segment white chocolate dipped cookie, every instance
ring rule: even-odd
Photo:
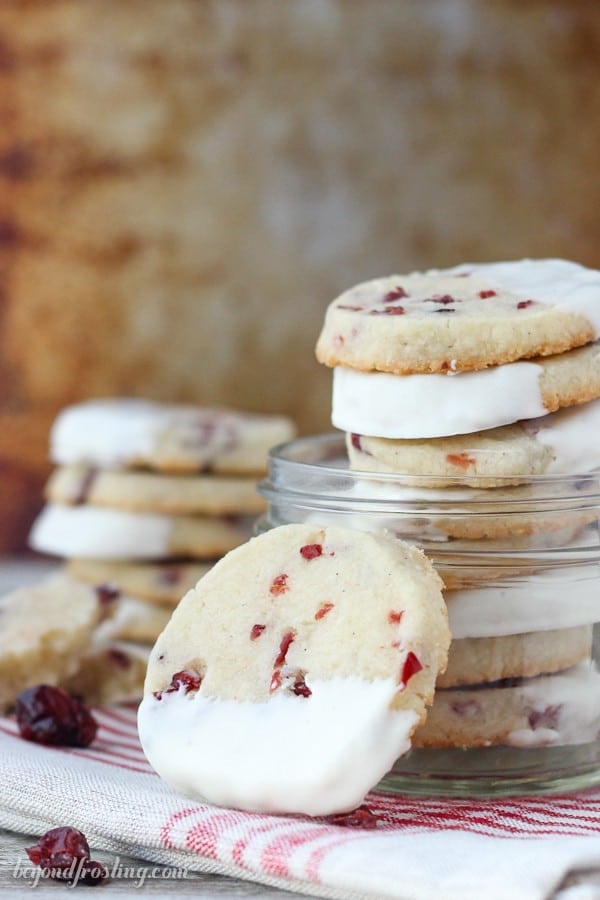
[[[494,685],[482,685],[474,688],[438,690],[426,721],[413,736],[413,747],[453,748],[486,747],[500,744],[528,748],[577,744],[597,741],[600,734],[600,674],[592,661],[583,661],[576,666],[560,673],[531,678],[511,680]]]
[[[98,595],[86,585],[75,585],[60,572],[36,584],[18,589],[0,598],[0,709],[5,710],[10,708],[21,691],[41,683],[55,685],[74,673],[78,666],[78,658],[90,647],[95,630],[102,617],[104,611]]]
[[[446,613],[437,576],[422,552],[399,541],[343,528],[323,528],[307,524],[281,526],[263,534],[227,555],[184,597],[152,651],[139,719],[140,738],[149,760],[161,776],[180,791],[215,803],[252,810],[320,815],[354,808],[410,744],[410,737],[432,699],[435,680],[445,664],[449,640]]]
[[[452,641],[449,651],[447,669],[438,677],[437,688],[456,687],[497,681],[508,678],[528,677],[560,671],[574,665],[590,656],[592,645],[592,625],[584,625],[569,628],[483,638],[464,638]]]
[[[212,563],[196,563],[177,560],[159,563],[115,560],[69,559],[66,563],[67,572],[75,578],[93,585],[111,585],[120,593],[143,599],[149,602],[161,605],[176,606],[183,594],[195,586],[199,579],[210,570]]]
[[[105,467],[145,467],[172,472],[193,472],[206,471],[255,474],[265,471],[267,453],[272,445],[291,439],[295,430],[290,420],[283,416],[250,413],[227,409],[172,405],[134,398],[117,398],[102,400],[91,400],[65,408],[57,417],[50,434],[50,451],[53,462],[63,465],[83,465]]]
[[[208,475],[174,475],[134,470],[104,469],[81,466],[63,466],[53,470],[45,489],[46,498],[51,502],[73,505],[86,504],[135,512],[163,513],[177,515],[197,514],[210,515],[256,515],[264,511],[265,503],[256,490],[256,480],[252,477]]]
[[[353,369],[404,374],[478,370],[522,359],[561,353],[592,341],[600,335],[600,272],[560,259],[525,260],[483,264],[465,264],[449,269],[390,276],[359,284],[346,291],[329,306],[316,348],[317,360],[330,366],[345,366]]]
[[[36,551],[52,555],[103,560],[122,560],[161,559],[177,557],[212,559],[221,555],[246,540],[252,531],[252,519],[237,517],[172,516],[146,513],[135,513],[86,505],[69,507],[57,504],[47,504],[34,522],[29,537],[30,547]]]
[[[346,444],[350,467],[354,470],[426,476],[428,486],[435,486],[435,477],[440,476],[439,486],[446,487],[452,482],[447,479],[459,478],[462,485],[480,488],[500,487],[521,482],[534,475],[575,474],[589,472],[600,467],[600,399],[563,409],[545,416],[472,434],[425,440],[397,440],[354,434],[346,434]]]
[[[336,367],[333,374],[332,421],[334,426],[346,432],[391,439],[418,440],[474,433],[529,419],[537,419],[563,407],[581,404],[600,397],[600,344],[596,342],[561,354],[506,364],[472,372],[425,375],[396,375],[380,372],[365,372],[345,367]]]

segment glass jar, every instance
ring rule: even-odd
[[[431,478],[350,470],[342,434],[328,434],[294,440],[271,450],[268,475],[258,487],[269,503],[257,531],[296,521],[343,525],[365,531],[386,531],[423,548],[443,579],[452,637],[448,668],[438,681],[434,703],[423,726],[414,734],[413,747],[381,782],[382,791],[447,795],[483,795],[571,790],[600,783],[600,542],[600,473],[571,476],[532,476],[515,485],[514,479],[498,479],[498,487],[477,487],[477,478]]]

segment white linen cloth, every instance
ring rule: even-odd
[[[26,834],[40,834],[57,825],[72,825],[85,833],[92,848],[116,852],[152,862],[239,877],[312,895],[336,898],[399,898],[403,900],[518,900],[598,900],[600,896],[600,790],[548,797],[520,797],[489,800],[408,798],[372,792],[364,801],[378,821],[375,829],[336,825],[325,819],[263,815],[213,807],[177,794],[152,772],[143,755],[137,737],[135,709],[114,707],[94,711],[101,725],[95,742],[87,749],[46,748],[21,739],[13,719],[0,719],[0,827]]]

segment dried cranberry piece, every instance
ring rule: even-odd
[[[351,437],[351,443],[353,448],[359,451],[362,451],[361,435],[352,432]]]
[[[20,733],[24,739],[47,745],[85,747],[92,743],[96,735],[98,724],[88,708],[78,699],[59,688],[47,685],[39,685],[23,691],[17,698],[15,705],[16,718]]]
[[[534,305],[535,301],[531,299],[521,301],[517,303],[517,309],[524,309]]]
[[[295,631],[291,631],[284,634],[280,643],[279,653],[274,664],[275,668],[281,668],[285,662],[288,650],[295,637]]]
[[[327,817],[327,821],[331,824],[346,827],[356,827],[370,830],[378,827],[379,822],[379,818],[372,812],[370,808],[363,804],[356,809],[350,812],[335,814]]]
[[[399,286],[389,291],[384,297],[383,300],[384,303],[388,303],[393,301],[397,299],[403,299],[409,296],[403,287]]]
[[[539,728],[544,728],[556,730],[558,726],[561,705],[549,705],[541,710],[532,709],[528,716],[528,722],[532,730],[536,730]]]
[[[171,682],[167,691],[171,692],[178,691],[182,684],[185,688],[184,693],[188,693],[199,689],[202,682],[202,676],[195,672],[182,671],[175,673],[172,677]]]
[[[108,656],[115,665],[125,670],[130,668],[132,664],[131,658],[126,653],[119,649],[114,647],[108,649]]]
[[[250,640],[254,641],[264,632],[266,628],[266,624],[257,624],[259,623],[253,625],[251,631],[250,636]]]
[[[485,299],[490,298],[496,296],[496,291],[494,290],[481,290],[478,295],[481,299]]]
[[[99,469],[95,468],[90,468],[82,476],[78,491],[73,500],[74,505],[81,505],[85,504],[89,497],[94,484],[99,476]]]
[[[292,692],[298,696],[302,696],[306,698],[310,697],[312,693],[311,689],[306,685],[305,678],[304,674],[298,674],[295,680],[292,688]]]
[[[278,656],[276,658],[273,667],[273,671],[270,684],[270,692],[272,693],[280,687],[282,683],[281,674],[281,670],[285,663],[288,650],[295,638],[295,631],[291,630],[283,635],[280,643]]]
[[[36,844],[26,849],[26,853],[32,863],[52,873],[52,877],[58,880],[63,879],[68,882],[75,881],[90,885],[99,884],[108,877],[108,873],[102,864],[91,860],[89,845],[83,833],[76,828],[61,826],[50,830],[40,837]]]
[[[60,865],[64,857],[69,857],[69,862],[73,859],[90,858],[90,849],[87,840],[82,832],[72,827],[61,826],[51,829],[38,839],[37,843],[25,850],[31,862],[35,865]]]
[[[334,607],[334,604],[330,602],[325,602],[327,603],[322,604],[320,608],[316,612],[314,616],[315,620],[320,620],[326,616]]]
[[[300,548],[300,553],[304,559],[308,560],[312,560],[321,556],[323,552],[323,548],[321,544],[314,543],[312,544],[307,544]]]
[[[288,576],[286,573],[282,573],[274,578],[271,585],[269,589],[270,593],[275,596],[281,595],[289,590],[288,581]]]
[[[396,624],[400,622],[402,618],[403,614],[403,610],[397,611],[392,609],[388,614],[388,620],[390,624]]]
[[[467,718],[474,718],[482,714],[483,709],[480,703],[472,699],[466,700],[458,700],[451,703],[451,709],[456,715]]]
[[[108,879],[108,873],[104,866],[100,863],[91,859],[85,859],[77,868],[75,872],[77,883],[81,883],[88,886],[94,886],[100,884]]]
[[[472,465],[476,463],[476,459],[467,455],[469,454],[462,452],[464,453],[452,454],[447,454],[446,457],[447,461],[451,464],[459,467],[465,469]]]
[[[182,577],[182,573],[180,569],[176,567],[166,567],[159,572],[156,578],[156,583],[160,586],[173,586],[179,583]]]
[[[202,683],[202,675],[196,672],[186,671],[179,671],[174,674],[168,687],[162,691],[153,692],[156,699],[161,700],[164,693],[173,693],[179,691],[182,685],[184,688],[184,694],[199,690]]]
[[[382,309],[374,309],[370,311],[369,315],[402,315],[405,313],[405,309],[401,306],[388,306]]]
[[[106,582],[95,586],[94,590],[101,606],[105,607],[109,606],[119,598],[121,593],[120,589],[114,584]]]
[[[405,686],[413,675],[417,674],[423,667],[419,659],[413,651],[409,651],[403,665],[400,680],[400,685]]]

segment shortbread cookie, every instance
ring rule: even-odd
[[[108,644],[94,645],[79,658],[77,670],[70,676],[60,682],[60,686],[70,694],[83,698],[86,703],[99,706],[136,701],[141,699],[150,647],[128,641],[116,641]]]
[[[265,509],[265,502],[258,493],[255,478],[211,475],[173,475],[127,470],[100,469],[81,466],[64,466],[54,470],[46,486],[46,498],[51,502],[76,505],[84,503],[136,512],[166,513],[175,515],[184,514],[222,515],[233,514],[257,515]]]
[[[66,564],[67,571],[72,577],[93,585],[112,585],[122,594],[144,599],[153,603],[175,606],[186,592],[194,587],[200,578],[208,572],[213,563],[193,563],[178,561],[159,563],[142,562],[138,563],[126,561],[111,560],[69,559]]]
[[[173,557],[186,557],[210,559],[220,556],[247,539],[252,529],[252,520],[233,518],[173,516],[127,512],[85,505],[72,507],[49,503],[43,509],[33,524],[29,539],[31,548],[40,552],[61,556],[108,560],[119,559],[161,559]]]
[[[437,687],[442,688],[493,682],[506,678],[527,677],[559,671],[574,665],[590,655],[592,644],[592,625],[585,625],[566,629],[549,630],[524,634],[484,638],[468,638],[453,640],[450,648],[446,671],[438,677]]]
[[[107,645],[119,640],[138,642],[153,643],[167,623],[172,611],[172,607],[160,605],[124,594],[113,584],[106,582],[93,585],[81,582],[75,578],[65,569],[62,574],[61,585],[66,599],[71,598],[72,604],[76,604],[85,592],[102,604],[104,613],[103,620],[96,628],[94,634],[94,649],[101,645]]]
[[[224,409],[169,405],[131,398],[89,401],[65,408],[58,416],[51,431],[50,446],[52,461],[63,465],[78,464],[105,467],[148,467],[153,469],[177,472],[212,471],[226,473],[262,473],[266,466],[267,453],[271,446],[290,439],[295,431],[290,420],[282,416],[256,414]]]
[[[38,584],[20,588],[0,598],[0,710],[10,708],[19,693],[27,688],[40,683],[55,685],[71,675],[77,668],[79,658],[91,644],[93,634],[102,616],[102,606],[95,592],[86,585],[75,586],[61,573],[47,577]]]
[[[410,745],[410,737],[432,699],[435,678],[445,664],[449,635],[439,579],[427,559],[415,548],[387,537],[363,534],[350,529],[303,524],[283,526],[258,536],[220,561],[180,603],[152,652],[138,721],[142,745],[153,767],[177,789],[218,804],[257,810],[318,815],[354,808]]]
[[[600,675],[593,662],[585,661],[569,670],[556,674],[467,689],[438,690],[426,721],[413,736],[413,745],[419,747],[481,747],[501,744],[525,748],[577,744],[597,741],[600,736]]]
[[[448,610],[450,628],[454,640],[465,638],[485,638],[571,628],[600,622],[600,594],[597,575],[591,572],[586,579],[583,573],[572,568],[550,568],[509,582],[445,591],[444,595]]]
[[[600,397],[600,342],[561,354],[493,367],[482,371],[442,375],[394,375],[378,372],[364,372],[338,366],[333,372],[332,425],[346,432],[385,438],[417,440],[467,434],[543,416],[560,408],[590,401]]]
[[[547,259],[485,264],[466,264],[451,269],[390,276],[360,284],[346,291],[329,306],[316,348],[317,360],[330,366],[346,366],[354,369],[402,374],[476,370],[521,359],[561,353],[589,342],[600,336],[600,273],[568,261]]]
[[[351,468],[357,470],[427,476],[427,486],[435,487],[435,477],[440,476],[439,486],[446,487],[452,484],[451,478],[458,478],[461,484],[479,488],[500,487],[525,481],[529,476],[585,473],[600,467],[600,399],[591,402],[563,409],[543,417],[467,435],[425,440],[395,440],[347,433],[347,450]]]

